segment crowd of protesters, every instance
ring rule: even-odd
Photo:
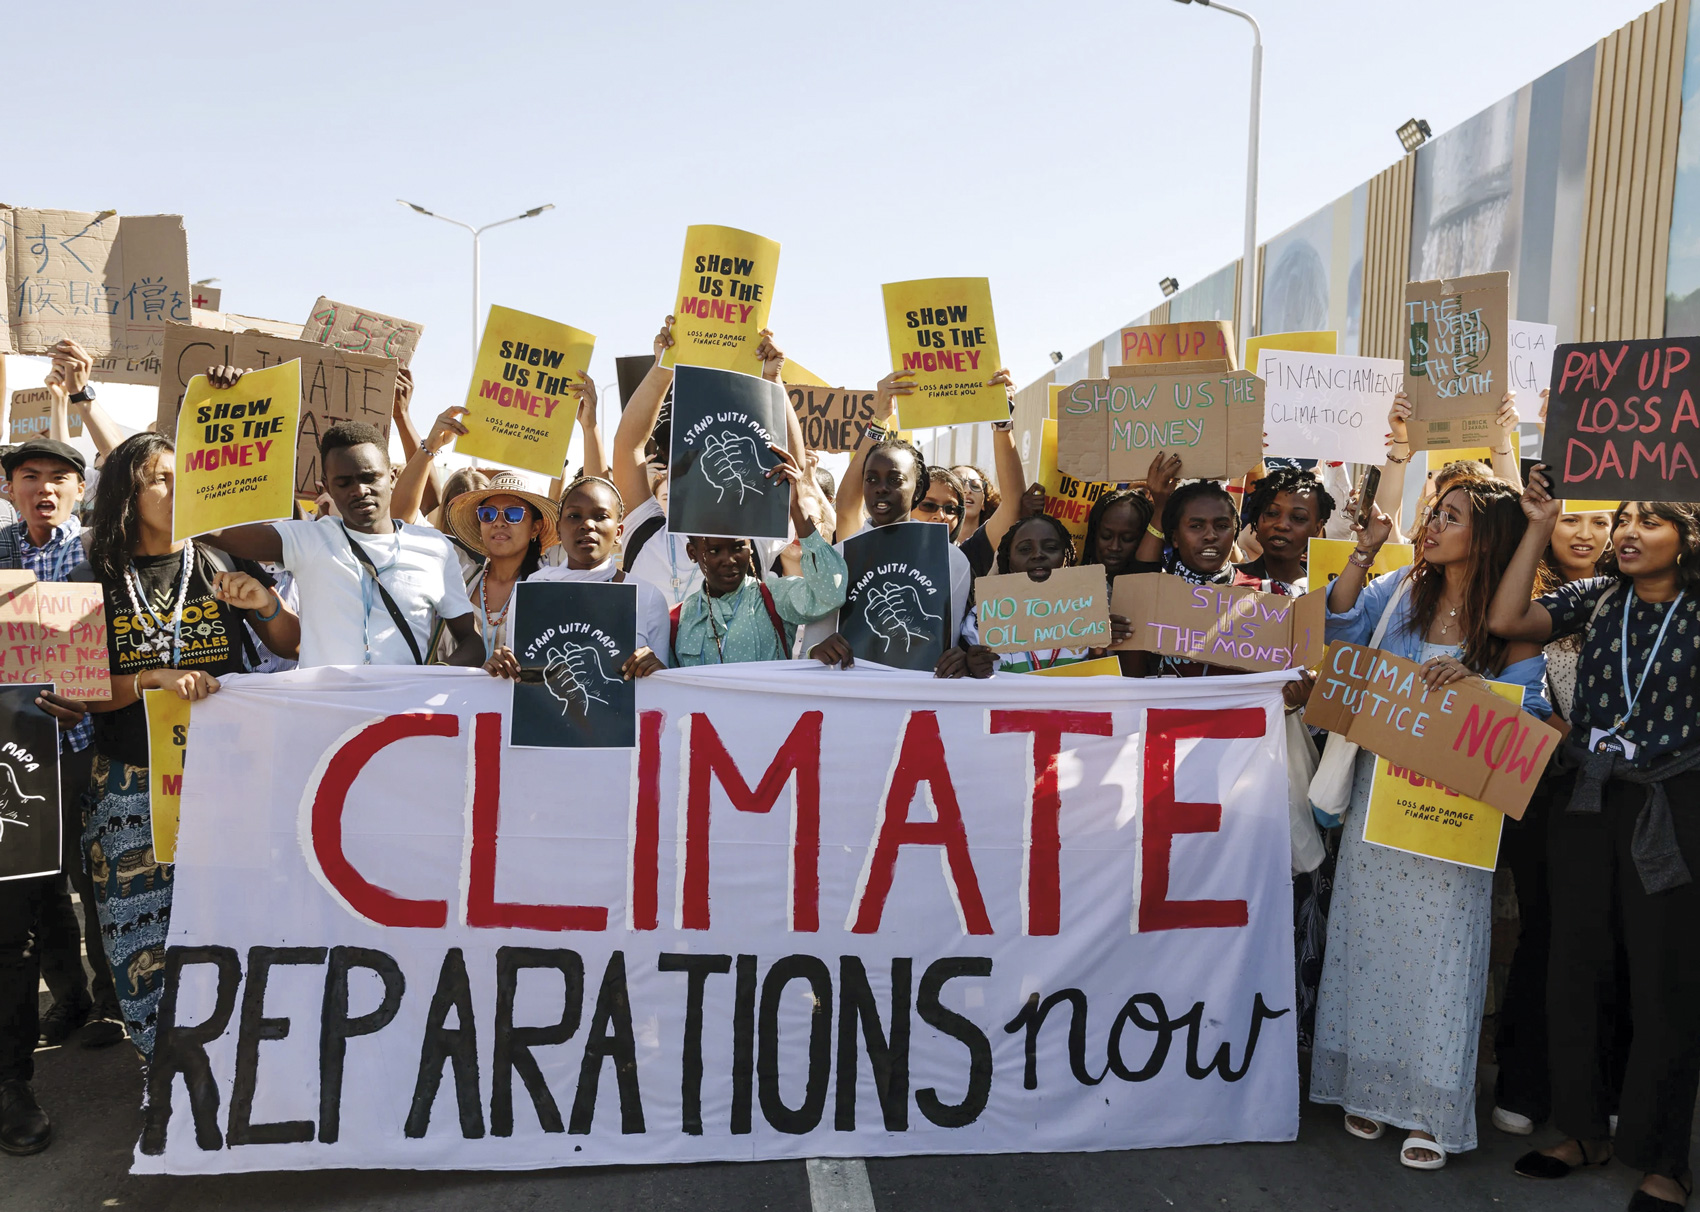
[[[974,576],[1021,572],[1038,581],[1073,563],[1289,595],[1325,590],[1328,638],[1373,646],[1420,664],[1430,689],[1477,677],[1519,685],[1525,710],[1567,724],[1569,736],[1522,820],[1506,823],[1500,862],[1512,872],[1522,930],[1497,1018],[1494,1128],[1522,1136],[1549,1119],[1564,1140],[1518,1159],[1517,1173],[1550,1181],[1616,1157],[1645,1174],[1632,1209],[1682,1208],[1693,1185],[1687,1156],[1700,1069],[1700,966],[1687,947],[1700,920],[1700,736],[1695,700],[1700,651],[1700,505],[1629,501],[1599,512],[1568,513],[1539,467],[1521,482],[1509,399],[1487,462],[1438,466],[1403,517],[1410,406],[1402,395],[1391,410],[1380,492],[1360,509],[1337,468],[1270,464],[1238,484],[1188,478],[1182,457],[1159,453],[1143,482],[1104,492],[1091,509],[1081,547],[1024,474],[1008,421],[992,426],[993,476],[976,466],[936,467],[888,427],[912,375],[887,375],[839,484],[806,447],[794,417],[770,475],[790,485],[791,541],[672,534],[666,524],[670,316],[654,340],[655,361],[605,440],[589,376],[574,385],[584,464],[540,494],[514,473],[444,472],[440,460],[464,429],[462,408],[444,410],[422,440],[407,419],[413,380],[403,372],[395,406],[404,465],[393,467],[385,434],[365,424],[338,423],[321,436],[322,496],[314,514],[172,541],[173,442],[151,431],[125,438],[92,396],[89,355],[67,340],[52,357],[53,431],[3,452],[0,567],[102,585],[110,619],[111,699],[83,704],[44,694],[37,704],[60,723],[65,874],[0,883],[0,1150],[28,1154],[48,1146],[52,1127],[30,1088],[37,1046],[153,1046],[171,899],[171,867],[152,858],[144,690],[167,689],[192,702],[217,692],[223,675],[325,665],[461,665],[518,678],[510,621],[516,586],[526,580],[632,581],[637,587],[637,644],[621,672],[638,679],[663,668],[793,659],[849,668],[855,657],[835,623],[846,592],[845,538],[913,519],[949,527],[952,613],[936,677],[1003,677],[1112,655],[1090,647],[997,655],[979,643],[971,603]],[[1425,1171],[1475,1147],[1478,1050],[1488,986],[1493,873],[1363,842],[1374,754],[1340,750],[1350,796],[1314,816],[1322,863],[1295,876],[1297,996],[1313,1101],[1341,1106],[1345,1131],[1368,1140],[1402,1130],[1401,1163]],[[1231,676],[1235,671],[1142,652],[1117,652],[1121,677]],[[1356,539],[1344,571],[1326,586],[1309,584],[1307,544],[1323,535]],[[1292,746],[1330,748],[1301,722],[1313,678],[1303,674],[1284,688]],[[78,408],[99,454],[97,472],[66,439],[66,410]],[[1414,544],[1411,564],[1375,578],[1370,571],[1389,540]],[[784,356],[769,334],[759,348],[765,378],[783,379]],[[241,369],[212,367],[214,385],[233,386]],[[1112,615],[1112,642],[1128,638],[1130,621]],[[37,980],[47,983],[52,1009],[38,1015]]]

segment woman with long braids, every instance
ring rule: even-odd
[[[1377,759],[1360,751],[1337,867],[1314,1037],[1310,1098],[1343,1107],[1347,1132],[1376,1140],[1390,1124],[1409,1133],[1400,1150],[1401,1163],[1413,1169],[1439,1170],[1449,1155],[1476,1147],[1474,1106],[1478,1042],[1489,971],[1493,873],[1364,842],[1363,822]],[[1329,589],[1327,639],[1368,645],[1386,615],[1381,650],[1419,663],[1430,692],[1475,676],[1521,685],[1524,709],[1545,717],[1545,658],[1534,641],[1507,641],[1489,633],[1489,600],[1527,528],[1516,488],[1500,480],[1467,480],[1445,492],[1419,535],[1416,563],[1365,584],[1366,573],[1392,529],[1392,520],[1377,507],[1358,533],[1358,547]]]
[[[300,642],[299,620],[272,591],[270,577],[255,564],[231,558],[191,540],[173,541],[174,446],[169,438],[143,431],[122,442],[107,458],[97,490],[90,529],[93,535],[88,566],[104,590],[112,678],[110,700],[90,702],[97,755],[84,809],[83,850],[94,878],[97,907],[121,1007],[131,1039],[145,1057],[151,1057],[171,902],[172,872],[153,855],[148,769],[149,749],[143,691],[163,688],[192,703],[219,691],[218,676],[250,670],[258,663],[243,624],[251,624],[271,652],[293,657]]]

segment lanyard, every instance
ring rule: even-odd
[[[369,616],[371,611],[374,586],[381,573],[393,569],[399,561],[400,547],[399,523],[394,533],[395,546],[386,563],[371,566],[371,577],[360,576],[362,603],[363,665],[372,665],[372,654],[369,629]],[[344,524],[344,531],[351,543],[355,542]]]
[[[1628,719],[1633,712],[1649,675],[1668,628],[1683,600],[1685,591],[1679,593],[1666,613],[1647,658],[1640,678],[1630,693],[1629,668],[1629,638],[1628,631],[1630,610],[1635,600],[1634,588],[1630,587],[1625,599],[1620,636],[1620,655],[1624,692],[1627,699],[1627,707],[1604,735],[1610,737],[1626,726]]]

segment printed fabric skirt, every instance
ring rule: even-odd
[[[172,867],[156,863],[152,843],[148,769],[97,755],[84,805],[83,850],[94,889],[106,952],[129,1035],[140,1052],[151,1061],[164,966],[172,890]]]

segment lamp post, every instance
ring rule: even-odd
[[[1177,0],[1187,4],[1195,3],[1241,18],[1251,26],[1253,38],[1250,85],[1250,111],[1248,139],[1247,197],[1245,209],[1245,227],[1239,310],[1237,328],[1242,350],[1250,332],[1253,314],[1253,294],[1256,266],[1256,220],[1262,48],[1260,26],[1250,14],[1214,0]]]
[[[469,231],[473,236],[472,321],[471,337],[473,362],[476,363],[479,341],[479,326],[481,313],[480,298],[480,238],[484,232],[494,227],[537,216],[554,208],[554,204],[544,204],[512,217],[475,228],[470,224],[433,212],[418,204],[397,198],[399,203],[424,216],[437,218]]]

